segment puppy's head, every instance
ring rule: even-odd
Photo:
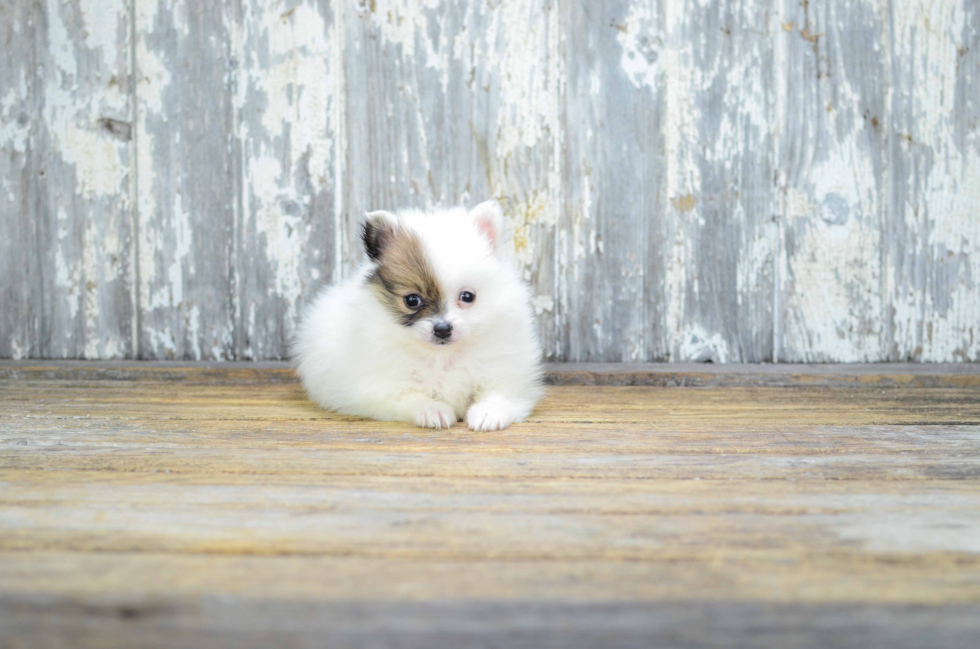
[[[468,212],[458,209],[430,214],[410,211],[396,215],[383,211],[369,213],[361,231],[365,251],[374,265],[367,281],[394,322],[409,329],[424,344],[436,346],[451,345],[478,334],[488,326],[505,305],[506,297],[505,282],[500,281],[501,268],[498,257],[503,224],[502,210],[496,201],[488,201]]]

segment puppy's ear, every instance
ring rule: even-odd
[[[372,261],[377,261],[394,239],[398,226],[397,217],[392,213],[383,210],[366,213],[366,219],[361,225],[361,237],[365,252]]]
[[[469,212],[469,216],[474,222],[479,232],[488,239],[492,249],[496,252],[502,241],[504,221],[503,211],[497,200],[492,199],[476,206]]]

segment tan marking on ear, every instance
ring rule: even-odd
[[[377,211],[366,214],[367,218],[360,226],[360,233],[365,252],[372,261],[377,261],[383,251],[390,243],[398,227],[397,218],[389,212]]]

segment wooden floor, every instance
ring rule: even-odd
[[[285,366],[198,366],[0,362],[0,647],[703,647],[980,647],[980,372],[976,366],[752,367],[568,366],[552,370],[550,392],[528,422],[498,433],[473,434],[461,426],[439,432],[333,415],[311,406]]]

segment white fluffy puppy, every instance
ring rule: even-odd
[[[475,431],[500,430],[527,417],[543,393],[541,355],[527,288],[501,248],[503,213],[497,201],[487,201],[468,213],[461,208],[431,213],[412,211],[370,213],[362,227],[362,240],[369,259],[356,275],[324,290],[304,313],[293,347],[298,373],[311,399],[333,411],[376,419],[407,421],[422,427],[443,428],[463,419]]]

